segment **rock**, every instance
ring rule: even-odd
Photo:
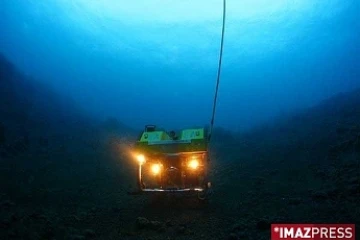
[[[157,221],[151,221],[143,217],[138,217],[136,221],[136,224],[138,228],[143,229],[147,228],[150,229],[155,230],[161,232],[166,230],[165,224],[163,222]]]
[[[244,229],[245,226],[243,222],[237,222],[231,227],[231,231],[233,232],[237,232]]]
[[[117,207],[112,207],[112,211],[116,213],[117,213],[121,212],[121,208]]]
[[[256,226],[257,229],[263,231],[268,230],[270,229],[270,225],[272,225],[267,221],[269,220],[263,219],[259,219],[261,220],[257,221]]]
[[[43,237],[45,239],[53,239],[55,237],[54,228],[50,226],[48,226],[45,231]]]
[[[18,231],[14,230],[11,230],[8,234],[8,235],[10,238],[11,239],[18,238],[19,236],[19,235]]]
[[[318,192],[314,192],[311,194],[311,198],[314,200],[319,201],[328,199],[328,195],[324,192],[320,191],[316,191]]]
[[[150,221],[147,219],[143,217],[138,217],[136,221],[137,228],[138,226],[141,229],[146,228],[150,225]]]
[[[16,204],[9,200],[5,200],[5,201],[0,202],[0,208],[9,208],[15,206]]]
[[[85,211],[83,211],[79,213],[80,219],[85,219],[90,215],[92,214]]]
[[[279,170],[277,169],[271,169],[273,170],[269,170],[267,171],[268,175],[273,176],[277,175],[279,172]]]
[[[238,240],[239,239],[237,235],[234,233],[230,233],[229,238],[228,236],[228,240]]]
[[[176,230],[177,233],[180,234],[185,234],[186,232],[186,227],[184,226],[178,226],[178,228]]]
[[[337,198],[340,194],[341,196],[341,192],[340,190],[336,188],[333,188],[328,190],[327,189],[326,194],[328,199],[330,199]]]
[[[15,222],[21,219],[21,216],[17,213],[13,213],[11,216],[11,221]]]
[[[72,220],[74,220],[78,222],[80,221],[80,219],[77,215],[73,214],[70,216]]]
[[[164,224],[156,230],[159,232],[165,232],[166,230],[166,228]]]
[[[0,145],[2,145],[6,143],[5,128],[4,124],[1,122],[0,123]]]
[[[172,224],[171,220],[168,219],[165,223],[166,226],[169,227],[173,226],[173,222]]]
[[[32,184],[34,182],[35,178],[33,175],[30,175],[28,178],[27,182],[28,184]]]
[[[30,215],[30,216],[32,219],[41,220],[47,221],[48,219],[45,215],[35,212]]]
[[[29,231],[24,234],[23,239],[31,239],[29,240],[38,239],[51,240],[55,240],[54,239],[53,235],[52,237],[48,237],[45,235],[41,236],[38,232],[34,231]]]
[[[10,226],[11,222],[8,220],[2,220],[0,223],[0,228],[8,228]]]
[[[360,180],[359,177],[353,177],[348,180],[349,184],[360,184]]]
[[[360,193],[360,184],[356,183],[358,184],[353,184],[349,185],[346,189],[349,194],[354,195],[359,195]]]
[[[92,238],[96,236],[94,235],[96,235],[94,231],[90,229],[86,229],[85,231],[84,229],[84,235],[88,238]]]
[[[298,205],[302,203],[302,199],[300,198],[289,198],[288,200],[288,204],[291,205]]]
[[[262,185],[266,183],[266,178],[258,176],[257,177],[253,177],[252,179],[255,183],[257,185]]]
[[[72,240],[85,240],[86,239],[85,236],[81,235],[71,235],[70,238]]]
[[[244,232],[240,232],[242,233],[238,233],[238,238],[243,239],[249,238],[247,236]]]
[[[150,221],[149,225],[151,229],[158,230],[159,230],[164,224],[158,221]]]

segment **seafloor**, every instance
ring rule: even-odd
[[[307,109],[295,115],[288,116],[239,135],[217,127],[210,147],[211,155],[210,173],[213,184],[213,193],[208,202],[199,202],[195,199],[175,196],[136,196],[126,194],[135,184],[136,164],[127,154],[137,133],[130,130],[114,119],[101,123],[92,121],[83,116],[65,115],[72,106],[61,103],[43,87],[39,88],[20,80],[25,79],[11,64],[1,60],[0,104],[0,239],[189,239],[270,239],[270,223],[356,223],[359,233],[360,215],[360,90],[332,98],[311,109]],[[40,100],[49,95],[46,102]]]

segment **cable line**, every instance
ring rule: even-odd
[[[216,110],[216,105],[217,101],[218,91],[220,80],[221,71],[222,61],[223,49],[224,37],[225,29],[226,9],[226,0],[223,0],[223,13],[222,30],[221,41],[219,58],[217,75],[216,86],[214,98],[213,102],[212,119],[211,117],[210,129],[208,137],[208,141],[210,142],[210,141],[212,134],[215,116]]]

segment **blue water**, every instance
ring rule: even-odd
[[[222,0],[195,1],[185,0],[172,1],[158,0],[154,1],[80,0],[73,1],[61,0],[40,1],[36,0],[2,0],[0,4],[1,21],[0,52],[27,74],[46,83],[65,96],[73,98],[82,108],[100,119],[113,115],[132,127],[141,128],[144,124],[151,123],[166,127],[179,127],[208,124],[210,120],[220,45],[222,10]],[[356,0],[271,0],[227,0],[227,9],[223,64],[215,125],[238,130],[244,130],[280,115],[313,105],[337,93],[360,87],[360,2]]]

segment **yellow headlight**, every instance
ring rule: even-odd
[[[152,173],[155,175],[159,174],[161,170],[161,165],[159,164],[153,164],[151,168]]]
[[[140,165],[141,164],[145,163],[145,156],[141,154],[140,154],[136,156],[136,158]]]
[[[193,159],[188,163],[188,167],[195,170],[196,169],[197,169],[199,165],[199,161],[195,159]]]

